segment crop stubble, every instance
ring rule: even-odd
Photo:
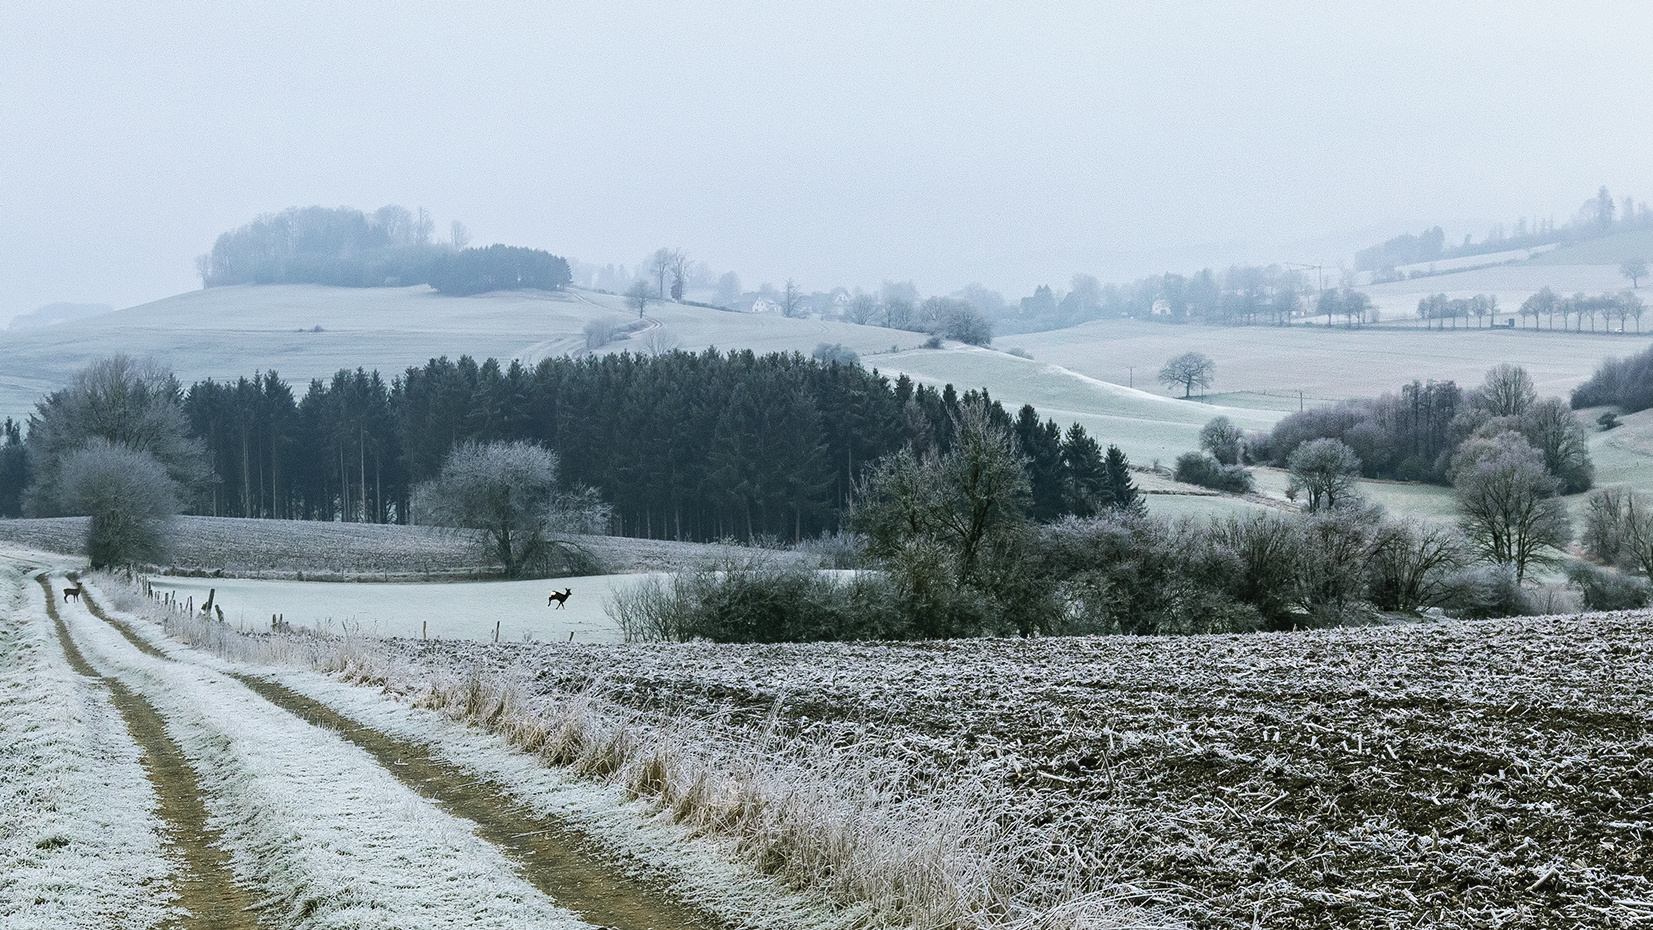
[[[1383,927],[1426,920],[1435,926],[1628,926],[1653,918],[1653,742],[1649,735],[1651,615],[1636,612],[1234,637],[995,640],[902,645],[493,647],[458,643],[407,643],[426,662],[527,667],[547,695],[589,686],[631,706],[722,722],[734,739],[777,727],[886,764],[915,791],[987,805],[1003,828],[1037,838],[1023,866],[1047,885],[1136,886],[1199,926]]]

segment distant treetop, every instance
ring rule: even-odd
[[[472,294],[492,290],[528,288],[559,290],[572,279],[566,260],[543,251],[497,245],[484,249],[463,249],[469,234],[457,223],[447,243],[433,240],[434,221],[424,207],[414,211],[388,204],[369,215],[350,207],[297,207],[266,215],[218,237],[211,252],[196,259],[204,287],[243,284],[285,284],[304,283],[354,287],[409,286],[428,283],[445,293]]]

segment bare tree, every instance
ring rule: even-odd
[[[862,325],[867,325],[872,321],[878,310],[877,300],[873,296],[863,293],[856,293],[850,300],[845,309],[845,319],[849,322]]]
[[[682,301],[689,263],[686,252],[680,249],[671,250],[669,261],[669,273],[672,279],[671,296],[674,301]]]
[[[1159,372],[1158,379],[1168,386],[1185,386],[1185,398],[1190,397],[1193,387],[1209,388],[1212,383],[1214,374],[1214,361],[1202,353],[1196,352],[1189,352],[1169,360]]]
[[[1537,395],[1531,378],[1523,367],[1506,363],[1502,363],[1489,370],[1482,385],[1470,392],[1469,399],[1472,406],[1496,417],[1522,416],[1537,402]]]
[[[1492,438],[1472,438],[1461,445],[1453,460],[1453,484],[1461,515],[1460,524],[1474,551],[1484,560],[1512,567],[1519,582],[1530,566],[1554,562],[1570,537],[1570,524],[1565,507],[1557,497],[1560,482],[1546,471],[1542,452],[1532,447],[1520,433],[1509,431]]]
[[[556,456],[551,452],[528,442],[461,444],[452,450],[438,476],[414,489],[413,512],[418,523],[470,531],[479,545],[502,565],[507,575],[518,577],[557,554],[590,559],[584,548],[558,534],[588,531],[604,522],[605,507],[588,488],[570,494],[558,492]]]
[[[1367,591],[1374,604],[1383,610],[1414,611],[1447,603],[1457,591],[1453,576],[1463,567],[1464,542],[1452,530],[1413,520],[1381,524],[1373,539],[1367,564]]]
[[[391,203],[376,210],[373,215],[372,225],[381,230],[390,245],[405,245],[413,240],[414,216],[405,208]]]
[[[466,227],[459,220],[453,220],[450,227],[450,246],[455,250],[462,250],[469,244],[471,237]]]
[[[413,240],[416,245],[423,246],[429,245],[434,231],[435,225],[434,219],[427,209],[421,206],[417,208],[417,217],[414,223],[413,232]]]
[[[725,273],[719,277],[717,283],[716,300],[719,305],[729,308],[739,300],[743,292],[740,278],[735,272],[731,271]]]
[[[664,300],[666,296],[665,280],[672,267],[674,255],[674,250],[662,247],[656,250],[650,258],[649,263],[650,272],[657,280],[657,299]]]
[[[1025,466],[1012,431],[994,420],[986,404],[974,399],[961,405],[953,420],[956,437],[952,448],[942,455],[921,454],[910,448],[881,458],[858,484],[850,522],[868,537],[868,552],[890,562],[900,575],[921,561],[929,574],[938,567],[946,585],[979,588],[988,584],[988,577],[1000,568],[989,555],[1013,543],[1026,529],[1025,503],[1030,492]]]
[[[1239,465],[1243,450],[1243,432],[1226,416],[1219,416],[1208,422],[1202,429],[1199,436],[1200,446],[1207,451],[1222,465]]]
[[[1646,261],[1639,259],[1625,261],[1620,267],[1621,275],[1631,280],[1634,288],[1639,288],[1639,278],[1648,274],[1648,267]]]
[[[783,316],[790,318],[802,316],[804,312],[802,308],[805,297],[793,279],[789,278],[786,282],[780,301]]]
[[[1302,443],[1289,455],[1288,461],[1291,477],[1286,494],[1294,501],[1300,493],[1307,492],[1307,509],[1311,512],[1334,510],[1357,499],[1356,485],[1361,463],[1351,448],[1338,439],[1322,438]]]
[[[637,311],[639,319],[643,318],[648,302],[653,296],[650,289],[644,280],[638,279],[625,294],[627,306]]]
[[[135,565],[160,561],[166,553],[166,524],[178,509],[177,489],[163,464],[152,454],[96,437],[63,460],[60,478],[61,496],[66,512],[90,517],[86,542],[87,554],[93,568]]]
[[[61,468],[70,455],[97,437],[138,452],[147,452],[162,464],[182,496],[209,482],[212,471],[201,443],[189,437],[189,425],[182,406],[182,389],[170,370],[155,362],[119,355],[91,363],[75,375],[68,386],[39,401],[31,421],[27,445],[32,481],[25,500],[25,509],[31,516],[52,516],[64,513],[60,490]]]

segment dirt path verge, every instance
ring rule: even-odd
[[[503,797],[466,768],[438,759],[424,746],[362,726],[320,702],[257,676],[229,673],[264,699],[309,723],[333,731],[365,751],[399,781],[446,812],[475,824],[477,835],[497,847],[518,866],[523,878],[584,921],[615,930],[714,930],[723,924],[710,914],[677,901],[631,873],[607,851],[565,823]],[[89,611],[146,654],[166,658],[164,654],[125,623],[107,614],[89,593],[82,595]]]
[[[175,883],[181,914],[168,925],[184,928],[210,928],[228,930],[252,929],[260,926],[249,910],[256,898],[234,881],[228,853],[220,846],[221,834],[208,825],[208,815],[199,793],[196,777],[180,746],[166,734],[162,717],[149,702],[114,679],[98,674],[80,653],[57,610],[54,590],[46,573],[35,576],[46,597],[46,609],[70,666],[78,673],[106,685],[135,742],[142,748],[142,762],[159,798],[161,815],[170,839],[184,866]]]

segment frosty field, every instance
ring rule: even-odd
[[[1199,427],[1221,414],[1249,430],[1262,430],[1300,407],[1391,392],[1407,381],[1450,378],[1470,387],[1494,364],[1508,361],[1528,367],[1542,395],[1562,395],[1587,378],[1604,358],[1635,353],[1647,343],[1637,335],[1489,329],[1429,330],[1414,324],[1412,308],[1425,293],[1497,293],[1507,315],[1536,288],[1549,284],[1560,292],[1618,290],[1615,266],[1522,264],[1457,273],[1369,287],[1388,323],[1356,332],[1322,325],[1224,328],[1102,320],[1059,331],[1001,337],[993,350],[956,345],[937,350],[918,349],[922,334],[769,314],[739,314],[669,303],[649,306],[649,328],[599,351],[735,348],[808,352],[820,342],[841,343],[862,353],[863,365],[935,385],[985,389],[1012,410],[1026,402],[1064,426],[1077,421],[1103,444],[1118,444],[1138,466],[1170,463],[1196,446]],[[201,377],[232,378],[273,367],[294,383],[363,365],[389,375],[438,355],[536,359],[584,350],[583,326],[593,319],[634,320],[619,297],[580,291],[446,298],[422,288],[347,289],[312,286],[243,286],[193,292],[73,324],[6,335],[8,349],[0,359],[0,415],[24,416],[43,392],[59,387],[86,360],[117,351],[153,354],[172,365],[185,383]],[[448,540],[398,539],[391,559],[371,551],[372,540],[340,544],[332,563],[304,569],[341,575],[486,569]],[[262,547],[242,540],[181,546],[180,567],[254,574],[297,571],[281,540]],[[1633,428],[1593,438],[1600,483],[1653,487],[1653,447]],[[1186,351],[1203,351],[1217,362],[1212,394],[1185,402],[1154,381],[1164,360]],[[1440,519],[1451,508],[1438,489],[1388,484],[1368,491],[1395,512]],[[1229,511],[1248,503],[1203,497],[1160,502],[1164,511]],[[1028,349],[1031,361],[998,350]]]
[[[553,901],[493,878],[483,898],[429,891],[477,881],[475,869],[435,870],[428,886],[386,872],[385,850],[411,844],[474,862],[497,854],[383,776],[401,762],[372,740],[419,740],[466,773],[453,784],[566,817],[649,862],[668,861],[676,843],[703,842],[682,881],[716,885],[726,907],[781,899],[733,876],[763,849],[791,850],[769,868],[805,893],[917,900],[919,888],[872,879],[919,875],[885,856],[899,847],[936,872],[925,892],[931,927],[979,928],[1017,923],[984,902],[1001,899],[1061,930],[1090,926],[1331,928],[1632,926],[1653,918],[1653,611],[1237,636],[1060,638],[766,646],[573,643],[470,637],[382,640],[233,633],[234,625],[167,621],[179,643],[142,615],[154,602],[95,587],[97,601],[127,604],[114,629],[77,604],[56,604],[68,635],[100,670],[141,691],[177,727],[238,872],[278,926],[299,926],[312,906],[346,921],[374,912],[398,926],[435,926],[474,913],[505,927],[523,908],[553,919]],[[0,580],[0,632],[14,647],[0,676],[0,727],[25,711],[2,698],[29,676],[48,678],[54,648],[37,587],[19,574],[32,557],[13,553]],[[365,585],[188,579],[225,597],[321,597],[328,591],[509,592],[508,584]],[[61,741],[30,744],[35,768],[58,766],[61,779],[85,779],[93,763]],[[325,725],[314,731],[273,711],[235,681],[256,674],[256,693],[312,720],[311,700]],[[792,919],[734,926],[845,926],[800,903]],[[61,807],[53,828],[72,838],[97,808]],[[357,790],[313,798],[316,787],[343,778]],[[130,868],[168,869],[140,848]],[[929,897],[942,888],[963,895],[955,905]],[[351,849],[343,872],[330,848]],[[570,579],[578,597],[597,579]]]
[[[795,734],[838,749],[848,764],[872,761],[912,791],[979,805],[1006,833],[1026,840],[1025,868],[1044,887],[1128,888],[1196,927],[1625,927],[1653,918],[1653,679],[1653,616],[1643,612],[1244,636],[963,641],[905,645],[508,647],[409,644],[432,668],[489,666],[530,674],[547,696],[601,679],[612,699],[685,717],[726,720],[736,732]]]
[[[576,642],[619,642],[623,637],[603,609],[614,593],[653,575],[633,574],[517,581],[437,583],[323,582],[221,578],[154,577],[151,582],[158,592],[172,592],[180,603],[189,597],[197,608],[205,603],[210,590],[216,590],[216,603],[223,608],[227,623],[251,630],[268,630],[272,615],[280,615],[287,623],[323,632],[356,634],[379,637],[492,640],[497,622],[501,641]],[[563,610],[548,604],[548,593],[573,588]]]
[[[305,285],[223,287],[187,293],[74,323],[3,335],[7,349],[0,357],[0,416],[25,417],[41,395],[61,386],[88,361],[120,352],[158,358],[171,366],[184,385],[206,378],[229,380],[274,368],[300,391],[311,378],[327,378],[340,369],[377,369],[387,378],[437,356],[518,359],[532,365],[541,358],[585,351],[584,325],[591,320],[635,321],[622,298],[590,292],[504,293],[461,298],[438,295],[426,288],[339,288]],[[925,335],[836,322],[786,319],[778,315],[740,314],[683,305],[651,304],[647,314],[659,327],[601,348],[606,352],[750,348],[756,351],[811,351],[819,342],[840,343],[862,353],[917,346]]]
[[[1453,380],[1466,387],[1480,383],[1488,369],[1503,361],[1527,367],[1542,396],[1563,396],[1590,376],[1603,360],[1641,352],[1653,336],[1515,330],[1427,330],[1409,325],[1351,330],[1321,325],[1231,327],[1182,326],[1128,321],[1100,321],[1051,332],[1004,337],[1000,344],[1025,348],[1036,360],[1046,361],[1099,380],[1122,384],[1133,377],[1138,389],[1166,393],[1153,379],[1164,361],[1187,350],[1203,352],[1216,362],[1213,401],[1296,411],[1299,390],[1309,405],[1357,397],[1374,397],[1414,380]],[[1263,396],[1223,398],[1251,393]],[[1643,321],[1653,331],[1653,317]]]

